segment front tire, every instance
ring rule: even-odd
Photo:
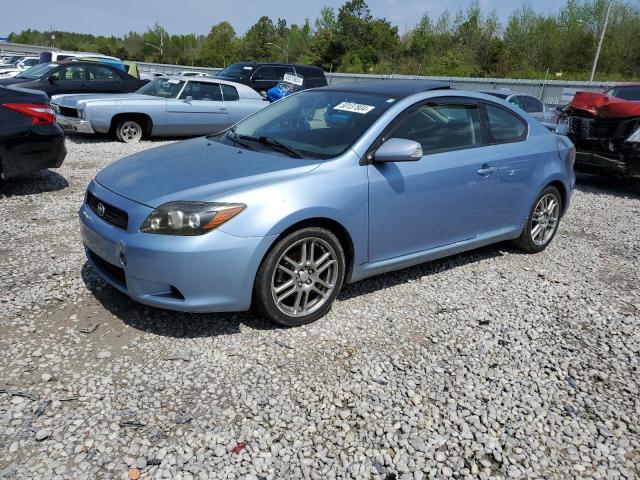
[[[123,119],[117,123],[115,131],[116,137],[119,141],[126,143],[138,143],[142,139],[143,133],[143,127],[138,120],[128,119]]]
[[[254,288],[254,305],[260,314],[273,322],[286,327],[300,326],[313,322],[326,314],[330,309],[343,284],[346,262],[343,248],[338,239],[333,233],[325,229],[316,227],[308,227],[289,234],[278,242],[264,259],[256,277]]]
[[[547,186],[539,195],[533,205],[524,228],[519,238],[514,242],[517,247],[528,253],[538,253],[546,249],[553,239],[557,231],[563,206],[562,202],[562,198],[558,189],[552,186]]]

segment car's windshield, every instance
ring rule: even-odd
[[[640,86],[633,86],[631,87],[615,87],[610,89],[607,93],[608,95],[625,100],[634,101],[640,101]]]
[[[309,90],[280,100],[239,123],[226,135],[218,137],[219,141],[227,143],[236,139],[244,142],[248,138],[258,139],[262,137],[279,143],[298,152],[302,157],[325,159],[337,156],[346,151],[374,122],[385,111],[397,100],[383,95],[346,91]],[[250,145],[259,149],[265,146],[256,142]]]
[[[235,79],[246,79],[250,77],[254,69],[254,67],[247,65],[237,64],[233,64],[223,69],[217,75]]]
[[[151,81],[138,89],[136,93],[148,95],[165,98],[177,98],[185,82],[180,80],[175,79],[159,78]]]
[[[58,66],[58,64],[52,63],[43,63],[32,67],[25,70],[15,76],[19,78],[36,79],[40,78],[45,75]]]

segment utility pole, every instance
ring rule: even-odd
[[[610,14],[613,2],[614,1],[610,0],[607,9],[603,26],[601,32],[598,44],[597,49],[593,63],[590,77],[590,81],[594,81],[595,74],[605,35]]]

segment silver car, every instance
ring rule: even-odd
[[[269,104],[262,96],[248,86],[233,82],[196,77],[163,77],[151,81],[132,94],[73,94],[52,96],[51,103],[56,114],[56,120],[62,127],[73,131],[85,133],[113,134],[118,140],[129,143],[138,141],[144,136],[154,137],[169,136],[194,136],[214,133],[222,130]]]
[[[557,114],[554,108],[552,108],[546,105],[537,98],[528,94],[516,92],[506,89],[502,89],[498,90],[486,90],[481,92],[483,93],[500,98],[512,104],[531,115],[535,119],[543,123],[557,123]]]

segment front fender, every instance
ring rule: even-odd
[[[245,237],[258,236],[277,236],[295,224],[311,219],[328,219],[341,225],[351,237],[354,249],[354,259],[357,264],[366,262],[367,256],[368,232],[368,197],[367,168],[358,165],[356,156],[349,155],[349,159],[326,161],[316,169],[304,175],[237,191],[215,198],[215,201],[244,203],[248,206],[245,211],[222,226],[221,230],[233,235]]]

